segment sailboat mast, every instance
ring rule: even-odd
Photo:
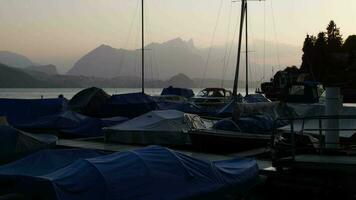
[[[238,85],[239,69],[241,53],[241,46],[242,36],[243,26],[245,14],[245,8],[246,0],[242,0],[241,9],[240,25],[239,36],[238,48],[237,57],[236,69],[235,74],[233,90],[233,94],[234,100],[237,100],[237,91]]]
[[[141,0],[141,21],[142,31],[141,36],[142,38],[141,43],[142,41],[141,46],[141,53],[142,59],[141,57],[142,77],[142,91],[143,95],[145,92],[145,88],[144,90],[145,86],[144,71],[144,0]]]
[[[245,6],[245,14],[246,14],[245,18],[246,22],[245,20],[246,25],[245,23],[246,28],[245,32],[246,36],[245,34],[245,41],[246,39],[245,43],[246,47],[245,46],[246,50],[245,48],[246,54],[246,79],[245,77],[246,83],[245,94],[248,95],[249,93],[248,89],[249,89],[248,83],[249,81],[248,74],[249,70],[248,65],[248,13],[247,4],[248,4],[246,1]]]

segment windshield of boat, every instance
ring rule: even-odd
[[[225,90],[221,89],[206,89],[202,90],[200,93],[199,92],[197,96],[200,97],[225,97]]]

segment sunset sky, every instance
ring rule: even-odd
[[[69,68],[83,55],[101,44],[107,44],[117,48],[138,48],[140,43],[139,35],[140,27],[140,9],[138,0],[0,0],[0,50],[7,50],[25,55],[35,62],[45,64],[52,63],[58,65],[61,71]],[[251,41],[260,41],[265,38],[269,41],[293,45],[300,48],[307,33],[315,34],[319,31],[324,30],[328,22],[333,19],[341,29],[344,38],[351,34],[356,34],[356,0],[268,0],[264,2],[249,2],[249,28]],[[212,45],[222,45],[232,40],[233,31],[238,21],[240,8],[240,2],[233,3],[229,0],[145,0],[146,8],[146,44],[153,42],[161,42],[178,37],[185,39],[193,38],[197,47],[208,47]],[[221,4],[221,12],[214,39],[212,37],[217,18]],[[230,32],[227,31],[230,18]]]

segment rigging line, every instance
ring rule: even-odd
[[[229,10],[228,15],[228,21],[227,32],[226,41],[227,41],[225,50],[223,60],[224,61],[223,65],[223,69],[221,83],[221,87],[224,87],[224,81],[226,73],[227,67],[227,62],[226,58],[227,59],[229,44],[229,40],[231,23],[232,7],[233,2],[231,1]]]
[[[227,61],[228,62],[227,65],[228,67],[230,64],[232,51],[233,51],[234,44],[238,29],[238,21],[239,17],[237,14],[237,19],[236,21],[234,33],[232,39],[229,50]]]
[[[131,36],[134,23],[135,20],[137,16],[139,5],[139,0],[137,0],[137,3],[135,12],[134,12],[132,20],[129,27],[129,30],[126,41],[125,40],[123,52],[120,60],[119,64],[118,68],[119,66],[118,74],[120,74],[122,69],[122,64],[123,66],[126,55],[127,51],[124,50],[128,48],[128,44]]]
[[[207,59],[205,65],[203,74],[203,78],[202,78],[200,86],[203,87],[205,78],[206,78],[207,69],[209,64],[211,52],[212,52],[212,46],[214,42],[215,38],[216,31],[217,29],[221,14],[223,4],[224,0],[221,0],[220,3],[219,10],[218,8],[218,13],[216,21],[213,32],[212,38],[210,43],[210,47],[208,53]]]
[[[263,72],[262,81],[266,80],[265,79],[266,62],[266,2],[264,2],[264,9],[263,13],[264,11],[263,18],[264,16],[263,25],[264,32],[263,47]]]
[[[277,42],[277,32],[276,30],[275,19],[273,5],[273,0],[270,0],[271,4],[269,5],[271,5],[271,9],[272,19],[274,32],[275,42],[276,50],[276,54],[278,65],[279,69],[280,68],[280,64],[279,49],[279,44]],[[273,77],[273,74],[272,75]]]

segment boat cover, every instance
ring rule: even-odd
[[[181,96],[186,98],[190,98],[194,96],[194,93],[192,89],[184,88],[177,88],[170,86],[168,87],[163,89],[161,93],[161,95],[176,95]]]
[[[185,113],[198,114],[202,113],[202,109],[198,106],[190,102],[171,102],[165,101],[167,102],[159,102],[157,103],[159,110],[177,110]]]
[[[259,94],[248,94],[250,95],[245,95],[247,96],[243,97],[243,102],[250,103],[265,102],[269,102],[271,101],[264,96],[265,95]]]
[[[64,98],[54,98],[52,99],[0,99],[0,116],[6,116],[9,124],[15,126],[20,123],[23,123],[37,119],[43,116],[51,115],[60,113],[66,109],[67,100]]]
[[[143,114],[153,110],[156,110],[158,107],[156,103],[153,98],[148,95],[140,93],[130,93],[126,94],[122,94],[116,95],[111,96],[107,103],[104,105],[101,111],[102,115],[107,117],[120,116],[131,118],[136,117]]]
[[[42,197],[42,199],[73,200],[82,200],[99,199],[112,200],[127,199],[148,200],[165,199],[169,200],[182,199],[231,199],[233,195],[240,195],[246,192],[254,186],[258,180],[258,167],[255,160],[249,159],[236,159],[220,161],[210,161],[198,159],[169,149],[154,146],[136,150],[117,153],[91,158],[79,159],[68,165],[68,157],[61,155],[63,150],[55,151],[40,152],[18,161],[0,167],[0,182],[11,182],[14,186],[14,191],[21,193],[29,197]],[[66,163],[59,169],[60,159],[64,159]]]
[[[57,141],[57,137],[52,135],[35,135],[24,132],[16,129],[9,126],[4,126],[0,125],[0,162],[4,162],[15,159],[19,157],[33,152],[38,150],[55,146]]]
[[[161,111],[153,111],[127,121],[112,127],[104,128],[105,136],[107,141],[111,141],[116,142],[132,144],[160,144],[181,145],[190,144],[188,132],[194,126],[202,126],[202,124],[199,124],[199,116],[196,115],[186,114],[182,112],[174,110],[163,110]],[[195,117],[188,118],[189,115]]]
[[[99,88],[93,87],[82,90],[72,97],[68,104],[69,111],[70,110],[89,116],[97,117],[101,117],[100,114],[100,110],[102,106],[102,105],[106,103],[110,97],[106,92]]]
[[[107,119],[101,119],[89,117],[72,111],[65,111],[65,112],[58,114],[47,116],[42,117],[27,123],[20,124],[16,126],[17,128],[31,132],[50,132],[59,133],[63,134],[67,136],[82,137],[94,137],[103,135],[102,131],[102,127],[110,126],[126,121],[126,118],[120,117],[113,118]]]

